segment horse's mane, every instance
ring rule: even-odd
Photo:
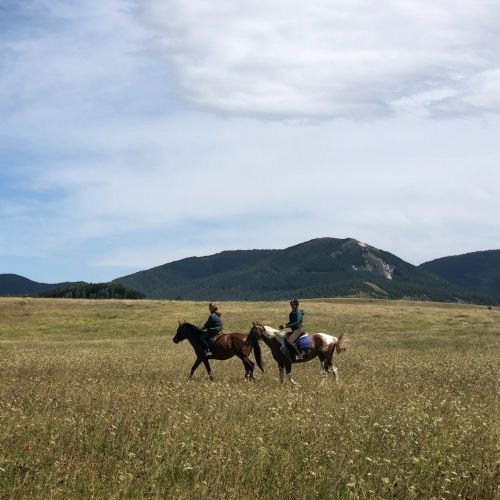
[[[264,334],[269,338],[274,338],[281,339],[285,338],[286,334],[287,333],[283,330],[278,330],[271,327],[270,326],[262,325],[264,329]]]
[[[195,325],[191,323],[187,322],[183,322],[182,325],[183,326],[190,328],[190,329],[195,331],[196,333],[200,334],[202,333],[202,329]]]
[[[278,330],[266,325],[261,325],[264,329],[264,333],[267,337],[271,339],[275,338],[283,341],[286,337],[286,330]],[[337,337],[331,335],[326,333],[321,332],[314,334],[309,333],[309,335],[319,335],[323,336],[328,343],[333,341],[336,342],[338,341]],[[345,339],[343,342],[345,343]]]

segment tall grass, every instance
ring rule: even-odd
[[[300,388],[280,384],[277,369],[266,346],[262,345],[266,368],[255,383],[243,382],[244,371],[239,359],[211,363],[216,380],[209,383],[202,364],[191,382],[186,379],[195,356],[186,342],[175,346],[171,340],[179,318],[202,324],[208,314],[206,304],[187,302],[70,301],[46,299],[0,299],[0,498],[66,498],[70,497],[131,498],[480,498],[498,498],[499,403],[498,398],[500,309],[475,306],[406,302],[346,300],[304,301],[307,330],[346,334],[350,341],[349,350],[336,358],[342,383],[320,385],[319,362],[293,367]],[[287,303],[222,303],[227,331],[249,331],[253,320],[276,326],[288,317]]]

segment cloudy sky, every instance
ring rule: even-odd
[[[500,2],[496,0],[296,0],[22,0],[0,0],[0,273],[16,273],[44,283],[68,280],[103,281],[189,256],[210,254],[226,249],[282,248],[317,237],[353,237],[393,253],[414,264],[447,255],[500,247]]]

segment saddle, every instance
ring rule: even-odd
[[[209,344],[214,345],[217,339],[218,340],[221,336],[225,335],[222,331],[214,336],[210,337],[208,340]]]
[[[305,333],[299,337],[296,343],[297,346],[300,352],[309,350],[311,345],[311,341],[310,337],[308,333]],[[295,351],[288,341],[287,337],[284,343],[287,349],[294,355]]]

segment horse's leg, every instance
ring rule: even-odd
[[[249,378],[250,380],[254,380],[253,373],[255,365],[252,360],[251,360],[248,358],[246,358],[248,363],[249,369]]]
[[[333,358],[335,351],[335,346],[334,346],[331,351],[331,352],[327,361],[328,363],[329,368],[329,372],[333,374],[334,379],[337,384],[339,380],[338,374],[338,370],[336,366],[334,364]]]
[[[198,357],[192,367],[191,370],[190,374],[188,378],[190,379],[192,378],[195,371],[202,361],[204,359],[200,357]]]
[[[285,367],[286,359],[283,353],[282,352],[281,347],[277,347],[272,349],[272,354],[274,359],[278,365],[279,369],[280,382],[283,383],[284,381]]]
[[[320,360],[321,369],[322,377],[321,385],[323,385],[325,383],[328,376],[328,366],[326,360],[321,360],[323,359],[319,358]]]
[[[338,370],[335,366],[333,362],[332,356],[330,359],[326,359],[325,362],[325,366],[327,370],[327,374],[332,374],[336,383],[338,382]]]
[[[283,383],[284,379],[285,368],[283,364],[279,364],[279,370],[280,378],[280,382]]]
[[[255,364],[253,362],[249,357],[250,353],[250,349],[245,346],[239,350],[233,349],[238,357],[240,358],[244,366],[245,370],[245,380],[253,380],[253,372]]]
[[[335,382],[338,383],[339,381],[338,371],[337,367],[334,366],[332,362],[331,369],[331,371],[333,374]]]
[[[244,365],[245,369],[245,380],[253,380],[253,376],[254,364],[248,357],[242,357],[239,359],[241,359]]]
[[[285,364],[286,374],[289,381],[294,385],[298,385],[298,384],[292,377],[292,364],[288,362],[285,362]]]
[[[208,374],[210,380],[213,380],[213,376],[212,375],[210,366],[207,358],[205,357],[206,358],[202,358],[202,360],[204,364]]]

